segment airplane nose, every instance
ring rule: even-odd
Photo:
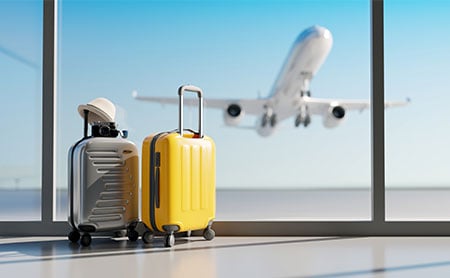
[[[314,26],[315,29],[314,34],[315,37],[325,38],[326,39],[330,39],[331,37],[331,32],[327,29],[323,27],[319,26]]]
[[[309,28],[302,32],[297,39],[297,42],[310,40],[313,39],[328,39],[328,40],[332,39],[332,36],[330,31],[326,28],[317,25]]]

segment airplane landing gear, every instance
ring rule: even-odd
[[[305,127],[306,127],[311,123],[311,119],[310,115],[307,115],[303,122],[304,126]]]
[[[266,111],[262,118],[261,125],[263,128],[267,126],[269,123],[272,128],[277,124],[277,118],[270,107],[266,105],[265,107]]]
[[[263,116],[261,124],[262,127],[266,127],[266,125],[270,124],[271,127],[275,127],[277,123],[277,119],[275,114],[274,114],[270,116],[267,113]]]
[[[271,127],[275,127],[275,126],[277,123],[277,119],[275,114],[273,114],[270,118],[270,123]]]
[[[270,120],[270,116],[268,114],[264,114],[262,119],[261,126],[264,127],[265,127]]]
[[[302,123],[306,128],[311,122],[311,117],[308,112],[308,108],[306,107],[301,107],[300,112],[297,116],[295,120],[295,127],[297,127],[301,125]]]
[[[295,127],[299,127],[302,123],[304,127],[307,127],[311,122],[311,117],[308,115],[304,117],[303,117],[300,115],[298,115],[295,120]]]
[[[295,120],[295,127],[297,127],[302,123],[302,119],[301,115],[298,115]]]
[[[306,97],[311,97],[311,93],[308,89],[308,91],[301,91],[300,94],[301,97],[308,96]]]

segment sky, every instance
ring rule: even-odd
[[[118,126],[129,130],[130,138],[140,150],[144,137],[152,133],[177,128],[177,107],[135,101],[130,94],[135,89],[142,95],[163,96],[176,96],[179,85],[189,83],[202,87],[206,98],[250,98],[267,95],[296,37],[305,29],[313,25],[322,25],[332,32],[334,43],[329,56],[311,83],[313,97],[348,99],[370,99],[370,1],[136,1],[65,1],[59,4],[57,121],[57,188],[67,188],[67,149],[82,136],[82,121],[77,112],[77,106],[98,97],[106,97],[118,105]],[[447,159],[450,153],[446,148],[449,137],[446,85],[450,56],[450,40],[447,35],[449,2],[435,1],[385,1],[385,30],[386,100],[403,100],[408,96],[413,100],[409,107],[386,110],[386,183],[392,187],[418,186],[431,187],[448,186],[450,179]],[[254,131],[224,127],[222,111],[206,109],[205,114],[205,133],[215,140],[217,149],[217,185],[219,189],[354,188],[369,188],[371,180],[370,157],[370,112],[349,112],[347,120],[335,129],[323,128],[321,117],[314,117],[309,128],[294,128],[294,118],[283,121],[280,130],[268,138],[259,137]],[[32,146],[20,148],[18,155],[9,154],[1,158],[0,165],[15,165],[40,169],[39,136],[23,136],[23,130],[39,135],[40,99],[40,72],[22,61],[14,59],[0,51],[0,73],[8,78],[2,80],[0,87],[8,96],[9,107],[2,115],[23,124],[8,124],[7,129],[18,146]],[[0,9],[0,47],[10,49],[40,66],[41,7],[36,1],[0,2],[6,9]],[[186,125],[196,127],[196,109],[187,109]],[[257,118],[244,118],[243,124],[253,124]],[[7,28],[5,22],[15,22],[18,29]],[[25,108],[29,113],[18,113],[18,103]],[[2,137],[2,146],[10,142]],[[6,94],[2,93],[2,101],[6,101]],[[31,97],[35,102],[23,101]]]
[[[40,186],[39,176],[41,165],[41,137],[42,71],[42,4],[38,1],[8,1],[0,0],[0,102],[2,106],[0,113],[0,119],[2,119],[2,130],[3,136],[0,136],[0,144],[4,150],[0,158],[0,188],[9,188],[13,183],[15,187],[14,178],[18,176],[24,178],[20,186]]]
[[[333,32],[336,52],[354,56],[354,61],[361,61],[354,67],[342,68],[337,76],[333,69],[348,62],[346,58],[332,53],[311,88],[315,97],[369,98],[369,8],[366,2],[352,1],[330,6],[331,2],[273,1],[220,1],[136,2],[132,4],[122,1],[110,2],[100,1],[90,2],[68,1],[62,3],[60,34],[60,93],[59,102],[65,109],[59,111],[62,143],[61,161],[65,159],[67,146],[80,136],[82,121],[76,113],[76,106],[98,96],[108,97],[126,111],[126,118],[122,126],[129,129],[130,138],[140,146],[144,137],[152,133],[177,128],[177,107],[141,102],[131,99],[131,92],[136,89],[141,95],[176,96],[177,88],[182,84],[190,83],[203,88],[206,98],[254,98],[267,95],[296,37],[306,28],[318,24],[328,28]],[[369,114],[359,118],[358,147],[346,140],[356,136],[352,132],[345,132],[345,127],[331,131],[323,129],[320,117],[315,120],[309,129],[294,129],[294,119],[284,122],[280,131],[270,138],[261,138],[253,131],[224,127],[222,111],[206,110],[205,115],[205,132],[215,140],[217,148],[217,188],[282,188],[344,186],[370,186]],[[344,85],[343,78],[356,73],[357,80],[350,89]],[[244,124],[254,124],[255,118],[244,119]],[[358,176],[351,175],[353,166],[357,168]],[[343,155],[347,157],[346,167],[341,163]],[[357,37],[356,43],[344,43]],[[335,21],[344,12],[343,20]],[[192,107],[191,114],[196,115],[196,110]],[[197,124],[191,121],[191,127]]]

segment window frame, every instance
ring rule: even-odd
[[[370,0],[371,5],[371,131],[372,215],[371,220],[363,221],[220,221],[214,222],[214,228],[218,236],[399,236],[444,236],[450,234],[450,221],[386,221],[385,202],[385,125],[384,102],[384,0]],[[57,38],[58,0],[43,0],[43,74],[42,103],[42,166],[41,221],[18,222],[10,221],[0,221],[0,236],[37,236],[66,235],[70,230],[69,224],[65,221],[55,221],[56,204],[55,206],[55,135],[57,66]]]

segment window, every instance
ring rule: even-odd
[[[119,106],[118,126],[129,130],[130,138],[140,147],[145,136],[155,132],[177,128],[177,106],[140,102],[132,98],[131,92],[135,90],[141,95],[175,97],[178,86],[188,83],[194,84],[204,89],[206,102],[211,98],[248,99],[267,96],[295,40],[304,29],[314,25],[322,25],[330,30],[334,38],[334,44],[329,56],[311,83],[311,92],[314,97],[338,99],[370,99],[370,22],[368,1],[266,1],[262,2],[234,1],[103,1],[83,2],[66,0],[61,2],[59,30],[60,38],[57,144],[57,179],[58,199],[57,219],[64,220],[67,214],[67,149],[82,136],[82,122],[76,107],[97,97],[107,97]],[[324,219],[369,220],[371,216],[370,139],[370,113],[349,112],[347,121],[338,127],[329,130],[322,125],[324,116],[313,116],[310,127],[294,127],[295,116],[280,123],[280,128],[269,138],[260,137],[255,131],[223,126],[223,110],[205,110],[205,132],[215,140],[217,148],[217,220],[292,219]],[[196,107],[186,112],[187,125],[196,128]],[[260,116],[245,116],[241,125],[252,127]]]
[[[450,150],[447,146],[450,139],[448,128],[449,118],[447,96],[448,73],[450,69],[450,40],[445,36],[449,22],[450,3],[443,1],[412,1],[406,5],[400,1],[386,1],[385,11],[386,97],[392,101],[410,97],[412,101],[406,109],[386,111],[386,176],[387,220],[450,220],[450,213],[448,202],[450,183],[450,165],[448,161]]]
[[[65,171],[65,159],[68,147],[81,136],[81,119],[77,118],[76,108],[79,103],[85,103],[92,99],[94,95],[101,95],[109,98],[120,105],[118,122],[121,128],[128,128],[133,141],[140,145],[139,138],[155,130],[166,130],[168,125],[176,127],[176,107],[167,107],[163,110],[156,105],[138,103],[129,96],[130,84],[136,84],[131,90],[137,89],[140,93],[150,95],[154,93],[172,95],[174,88],[183,83],[190,82],[200,85],[213,95],[222,96],[222,86],[214,86],[217,78],[223,78],[218,74],[202,82],[201,75],[219,70],[213,66],[221,65],[220,69],[232,68],[239,74],[232,72],[225,78],[237,82],[247,74],[249,64],[257,63],[256,72],[266,82],[271,82],[270,78],[264,78],[276,74],[277,67],[272,67],[272,62],[241,59],[237,68],[228,59],[223,59],[222,44],[218,44],[222,38],[218,37],[216,43],[219,48],[216,59],[223,61],[222,64],[206,64],[204,60],[194,60],[201,65],[194,70],[190,67],[177,67],[177,65],[189,64],[189,58],[181,64],[179,57],[171,55],[159,56],[149,50],[155,48],[159,51],[165,51],[156,39],[146,45],[138,43],[156,23],[141,24],[138,17],[130,17],[130,11],[125,11],[117,18],[118,24],[112,21],[107,13],[100,13],[103,4],[99,1],[93,3],[68,1],[58,2],[49,0],[43,2],[43,27],[42,90],[42,112],[39,111],[39,96],[35,101],[35,108],[42,117],[42,148],[34,151],[35,156],[32,168],[37,170],[37,176],[42,170],[41,181],[41,219],[30,217],[22,223],[16,218],[9,221],[5,218],[0,220],[1,235],[64,235],[69,229],[65,217],[64,207],[67,201],[64,200],[66,183],[64,175]],[[450,222],[422,220],[416,216],[401,219],[395,214],[390,215],[388,203],[388,222],[385,217],[385,190],[384,105],[384,24],[384,4],[382,0],[372,0],[371,5],[371,61],[372,105],[370,121],[371,125],[371,172],[372,188],[371,193],[372,201],[362,202],[364,206],[371,203],[372,217],[357,217],[347,214],[332,218],[328,212],[322,220],[316,215],[311,218],[269,217],[226,220],[226,216],[213,224],[218,235],[314,235],[318,236],[333,235],[447,235],[450,230]],[[190,53],[199,46],[190,40],[183,45],[168,35],[162,37],[170,43],[165,45],[175,54]],[[206,131],[218,140],[222,140],[226,136],[214,135],[218,130],[220,112],[207,112]],[[120,56],[124,46],[107,39],[119,36],[139,53],[150,52],[149,56],[130,59],[131,56]],[[123,9],[126,3],[141,13],[148,12],[148,16],[157,18],[161,14],[157,8],[149,10],[136,8],[137,3],[115,2],[115,9]],[[262,48],[252,48],[247,44],[249,57],[256,56],[258,52],[276,42],[281,42],[282,38],[265,36],[268,45],[262,44]],[[56,52],[53,48],[57,33],[62,37],[58,44],[59,48],[58,64],[60,76],[58,80],[54,74],[54,61]],[[387,183],[393,181],[388,164],[395,165],[394,153],[388,153],[387,158]],[[332,86],[324,82],[318,82],[319,78],[327,78],[327,71],[324,65],[314,82],[320,86]],[[11,188],[15,181],[4,175],[2,182],[2,192]],[[7,69],[0,66],[0,70],[11,76],[18,65],[9,60]],[[60,20],[60,24],[55,25],[57,11],[65,13],[70,10],[67,14],[68,22]],[[396,144],[395,134],[387,134],[387,151]],[[351,89],[366,84],[366,79],[352,79]],[[391,114],[386,114],[389,120],[387,132],[389,132],[391,123],[396,124],[403,116],[396,119]],[[295,131],[290,131],[279,136],[281,144],[285,143]],[[78,33],[77,29],[85,31],[79,43],[71,34]],[[359,5],[356,1],[342,1],[344,8],[351,9],[351,5]],[[247,36],[254,35],[250,33],[241,37],[239,42],[244,46],[250,41]],[[233,172],[222,173],[222,178],[234,181]],[[137,117],[149,128],[148,132],[134,122]],[[225,90],[231,97],[240,96],[234,88]],[[190,17],[183,17],[187,26],[196,26]],[[244,142],[251,141],[259,137],[250,133],[247,138],[242,138]],[[177,29],[170,20],[164,30],[168,31]],[[16,77],[27,78],[28,70],[24,68]],[[321,1],[304,2],[308,4],[329,7]],[[156,5],[163,9],[164,3],[145,2],[141,5]],[[59,91],[56,114],[54,108],[55,90]],[[1,12],[12,6],[9,2],[2,2]],[[0,52],[1,59],[14,59],[7,53],[5,58],[3,47]],[[397,85],[391,79],[387,85],[388,92]],[[212,6],[217,5],[221,9],[230,3],[213,2]],[[158,89],[156,93],[153,85],[160,82],[167,85]],[[6,195],[1,194],[2,208],[7,206]],[[391,63],[387,63],[386,77],[389,81]],[[97,13],[97,25],[92,25],[93,16],[89,13]],[[166,59],[169,63],[156,66],[158,59]],[[85,16],[84,21],[76,21],[77,9],[79,15]],[[365,48],[353,48],[354,57],[358,57],[357,49],[363,52]],[[272,26],[266,26],[266,30],[260,30],[258,36],[269,31]],[[364,64],[364,60],[360,60],[352,66],[359,67]],[[237,135],[230,130],[224,132],[228,137]],[[263,91],[270,83],[258,83]],[[255,155],[263,161],[267,161],[263,154],[259,153]],[[360,161],[352,162],[351,167],[360,167],[357,163],[365,164]],[[396,50],[387,48],[387,56],[392,55]],[[268,167],[261,167],[259,172],[266,172],[270,173]],[[20,98],[10,106],[21,106]],[[267,59],[275,61],[282,57],[271,56]],[[179,79],[180,75],[186,75],[191,80]],[[200,48],[205,53],[212,52],[212,49]],[[101,27],[105,29],[106,33],[95,32]],[[101,36],[104,40],[95,42],[96,36]],[[359,181],[367,179],[367,175],[363,173]],[[53,207],[53,200],[57,201],[57,212]],[[117,81],[117,86],[113,87],[106,85]],[[296,3],[282,2],[282,5],[295,5]],[[1,36],[0,45],[4,47],[3,39],[7,37]],[[59,88],[54,87],[54,81],[59,81]],[[30,4],[31,2],[16,2],[21,5]],[[89,40],[95,40],[92,45],[85,44]],[[60,10],[56,7],[58,3],[64,5]],[[0,86],[10,86],[11,80]],[[282,41],[289,41],[293,39],[287,36]],[[327,64],[334,63],[331,55]],[[78,49],[71,49],[71,41]],[[167,121],[159,121],[154,119],[167,118]],[[60,193],[54,197],[54,188]],[[56,26],[63,30],[54,32]],[[192,28],[196,33],[202,28]],[[33,122],[40,116],[34,114]],[[344,129],[337,129],[341,136]],[[395,99],[395,95],[389,95],[389,99]],[[268,55],[273,53],[266,51],[262,54]],[[329,14],[321,18],[330,19]],[[350,35],[349,39],[354,41],[355,37]],[[232,49],[233,45],[224,45],[228,48]],[[56,147],[56,158],[52,156]],[[252,4],[252,2],[246,2],[243,6]],[[80,80],[75,80],[72,76],[77,76]],[[226,147],[234,150],[234,145]],[[147,115],[144,120],[140,119],[143,115]],[[344,185],[333,180],[334,184]],[[335,210],[332,206],[327,212]],[[362,153],[362,162],[366,154]],[[57,220],[52,216],[56,212]],[[341,81],[348,85],[348,80]],[[57,119],[57,126],[52,124]],[[42,158],[42,165],[37,165]],[[267,205],[261,201],[260,206]],[[243,25],[238,28],[249,28]],[[185,40],[188,34],[183,33]],[[3,146],[10,144],[1,142]],[[349,175],[341,175],[348,179]],[[330,205],[326,201],[321,204]],[[36,176],[37,184],[40,177]],[[20,8],[20,13],[26,8]],[[270,69],[275,72],[265,72]],[[190,125],[196,125],[191,120]],[[352,184],[347,180],[345,184]],[[332,197],[340,198],[336,194]],[[364,74],[364,65],[361,70]],[[252,89],[247,87],[246,92]],[[365,121],[362,115],[360,120]],[[82,14],[80,10],[87,11]],[[364,131],[358,133],[365,135]],[[109,23],[111,28],[106,28]],[[241,67],[246,69],[241,72]],[[350,25],[356,25],[352,21]],[[313,89],[320,91],[318,87]],[[53,135],[57,135],[56,141]],[[7,207],[11,213],[11,207]],[[143,32],[137,34],[132,32]],[[263,181],[269,183],[268,179]]]
[[[0,113],[2,121],[2,135],[0,139],[0,144],[4,150],[0,158],[0,221],[21,221],[40,220],[41,216],[41,142],[42,134],[41,130],[42,84],[42,1],[8,1],[0,3],[0,75],[2,80],[0,84],[0,102],[2,106]]]

